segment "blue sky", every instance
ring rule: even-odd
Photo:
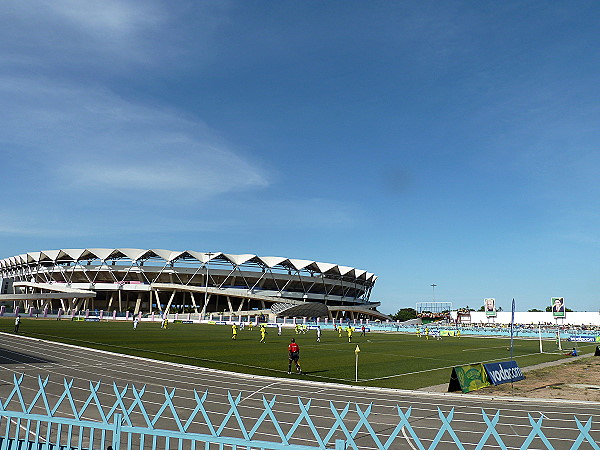
[[[1,161],[0,258],[50,248],[129,247],[245,253],[315,260],[360,268],[379,275],[371,299],[382,301],[381,311],[389,313],[432,299],[431,283],[437,284],[435,299],[478,308],[488,296],[506,310],[514,296],[518,309],[544,308],[553,296],[564,296],[568,308],[598,312],[600,292],[600,101],[600,3],[588,2],[360,2],[124,1],[85,2],[66,0],[20,2],[9,0],[0,5],[0,129]]]

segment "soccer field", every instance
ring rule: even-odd
[[[267,342],[261,345],[259,328],[239,330],[236,340],[231,340],[231,326],[170,323],[166,330],[160,328],[160,322],[142,322],[134,332],[131,322],[88,322],[64,320],[60,321],[23,318],[19,334],[27,336],[144,357],[243,373],[281,377],[300,377],[309,380],[406,389],[411,389],[449,382],[452,367],[469,364],[509,360],[509,339],[473,337],[445,337],[441,340],[396,333],[369,333],[363,338],[356,331],[350,344],[345,333],[340,337],[332,330],[323,330],[321,342],[317,344],[315,331],[297,335],[292,328],[284,328],[282,336],[277,336],[277,328],[268,328]],[[561,354],[540,354],[538,340],[514,340],[514,357],[520,367],[563,358]],[[300,360],[304,375],[287,375],[287,346],[291,338],[295,338],[300,347]],[[0,319],[0,331],[13,332],[13,318]],[[359,383],[355,383],[355,348],[360,347],[358,370]],[[548,351],[554,345],[547,342]]]

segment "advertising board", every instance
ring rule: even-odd
[[[496,317],[497,315],[495,302],[495,298],[485,298],[484,301],[484,309],[487,317]]]
[[[454,367],[452,371],[451,377],[448,389],[449,392],[460,390],[465,393],[485,387],[490,385],[485,369],[481,363]]]
[[[497,385],[509,382],[519,381],[526,378],[523,374],[516,361],[504,361],[506,362],[484,364],[488,379],[493,385]]]
[[[596,342],[598,341],[598,337],[589,335],[570,335],[568,338],[569,341],[574,342]]]

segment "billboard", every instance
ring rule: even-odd
[[[600,342],[600,336],[586,335],[571,335],[568,337],[568,341],[575,342]]]
[[[486,371],[483,364],[479,363],[468,365],[454,367],[451,374],[451,377],[448,388],[448,392],[451,392],[461,390],[465,393],[485,387],[490,385],[490,382],[487,377]]]
[[[496,317],[497,313],[496,312],[495,299],[493,298],[488,298],[484,299],[484,310],[486,314],[487,317]]]
[[[551,305],[553,316],[554,317],[565,317],[565,307],[564,298],[562,297],[552,297],[551,300]]]
[[[519,381],[526,378],[523,374],[516,361],[506,361],[504,362],[483,364],[489,380],[493,385],[497,385],[509,382]]]

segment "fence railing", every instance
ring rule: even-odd
[[[320,412],[317,420],[309,414],[312,401],[298,398],[297,412],[280,409],[276,411],[276,397],[269,399],[263,396],[259,413],[253,417],[243,416],[240,409],[241,394],[235,396],[228,392],[227,401],[219,412],[207,410],[208,392],[200,393],[194,390],[194,397],[186,407],[176,407],[174,403],[175,389],[164,388],[158,402],[155,398],[143,400],[147,389],[127,385],[122,388],[113,383],[111,393],[100,392],[100,382],[90,383],[88,390],[75,389],[72,381],[63,380],[62,392],[48,386],[48,378],[37,378],[37,387],[32,391],[23,386],[23,374],[18,378],[15,374],[12,389],[4,401],[0,401],[0,450],[26,449],[45,450],[102,449],[168,449],[223,448],[266,449],[264,450],[355,449],[368,447],[386,450],[409,444],[412,448],[431,449],[453,442],[456,448],[464,448],[458,433],[453,428],[454,407],[446,414],[438,406],[439,429],[427,438],[419,437],[410,421],[412,406],[404,410],[396,405],[397,419],[384,436],[376,431],[369,420],[373,405],[362,406],[348,402],[341,410],[329,402],[330,417],[326,417]],[[503,436],[496,429],[501,412],[489,415],[482,409],[481,423],[486,427],[474,448],[480,449],[490,445],[507,448]],[[528,413],[530,430],[520,445],[520,449],[528,449],[537,437],[549,448],[554,448],[542,429],[543,414],[537,421]],[[579,434],[573,437],[571,448],[576,449],[586,441],[594,449],[600,449],[591,435],[592,417],[583,422],[573,417]]]

